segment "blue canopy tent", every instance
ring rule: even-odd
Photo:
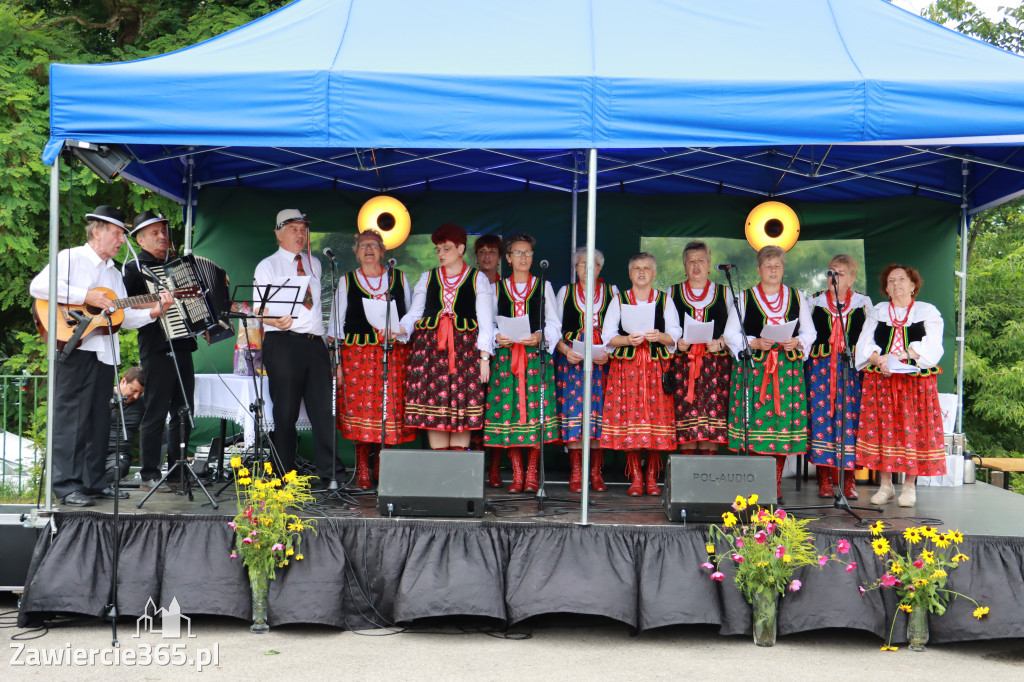
[[[927,196],[961,205],[961,239],[965,241],[970,214],[1024,193],[1024,59],[926,21],[880,0],[743,0],[714,4],[693,0],[524,0],[482,3],[475,0],[300,0],[234,31],[171,54],[131,63],[51,66],[51,136],[43,157],[52,163],[51,262],[57,257],[58,154],[67,141],[123,145],[134,157],[124,176],[186,205],[187,248],[198,189],[242,182],[249,186],[288,189],[350,188],[389,193],[413,191],[428,183],[435,189],[504,191],[523,188],[570,193],[588,191],[587,246],[594,249],[597,193],[604,188],[641,193],[723,193],[815,201],[911,195]],[[962,350],[965,281],[961,263],[960,358]],[[956,388],[962,394],[962,360]]]

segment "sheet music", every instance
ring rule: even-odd
[[[794,320],[783,324],[771,324],[764,326],[761,332],[761,338],[767,339],[777,343],[781,343],[793,338],[793,333],[798,322]]]
[[[292,315],[303,299],[304,293],[309,285],[310,276],[292,276],[275,278],[270,287],[270,295],[267,300],[266,307],[261,314],[266,317],[281,317],[287,315]],[[265,285],[254,290],[254,305],[258,307],[267,289]]]
[[[687,313],[684,318],[683,333],[683,341],[688,344],[707,344],[713,340],[714,322],[699,322]]]
[[[920,369],[918,366],[905,363],[894,356],[895,355],[890,354],[886,363],[890,372],[896,374],[914,374],[919,373]]]
[[[381,300],[363,298],[362,303],[365,315],[368,322],[376,329],[385,330],[386,317],[385,319],[385,301]],[[388,309],[390,313],[390,330],[397,334],[400,327],[396,301],[392,300]]]
[[[603,344],[594,344],[592,347],[592,359],[597,360],[607,356],[607,347]],[[585,342],[577,340],[572,340],[572,350],[581,356],[585,356]]]
[[[530,328],[530,324],[529,317],[527,315],[514,317],[497,316],[497,324],[500,333],[516,342],[520,342],[532,335]]]
[[[623,330],[628,334],[639,333],[641,334],[654,329],[655,309],[656,303],[642,303],[634,305],[628,304],[621,306],[621,310],[620,323]]]

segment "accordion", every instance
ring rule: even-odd
[[[165,333],[169,341],[203,335],[209,344],[235,337],[235,331],[228,317],[230,306],[229,282],[225,270],[209,259],[192,255],[187,255],[161,265],[152,265],[152,269],[161,281],[162,285],[172,289],[193,286],[200,287],[203,293],[201,297],[176,300],[166,314],[168,324]],[[157,291],[156,284],[147,280],[147,286],[152,293]]]

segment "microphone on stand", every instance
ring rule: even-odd
[[[837,278],[838,274],[838,273],[833,270],[829,269],[826,273],[826,278],[831,281],[833,281]]]
[[[331,266],[333,267],[337,266],[337,261],[335,257],[331,248],[326,246],[323,250],[323,255],[330,260]]]
[[[539,265],[542,270],[546,270],[549,266],[549,261],[545,259],[546,260],[541,260]]]
[[[716,269],[720,271],[724,271],[728,272],[730,270],[738,267],[734,264],[720,264],[716,266]]]
[[[392,268],[396,267],[398,261],[394,258],[390,258],[387,262],[388,268]]]

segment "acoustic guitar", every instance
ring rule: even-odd
[[[58,349],[62,349],[69,340],[75,338],[77,342],[95,333],[108,334],[110,330],[106,321],[109,315],[112,330],[116,332],[124,321],[124,308],[147,304],[159,301],[159,293],[149,294],[118,298],[116,293],[108,288],[99,287],[90,291],[101,291],[110,301],[109,307],[102,309],[93,306],[58,303],[57,326],[56,332]],[[42,299],[34,299],[33,313],[37,328],[43,340],[47,339],[50,301]],[[203,295],[201,287],[189,287],[171,291],[175,298],[196,298]],[[84,324],[84,328],[78,329]]]

